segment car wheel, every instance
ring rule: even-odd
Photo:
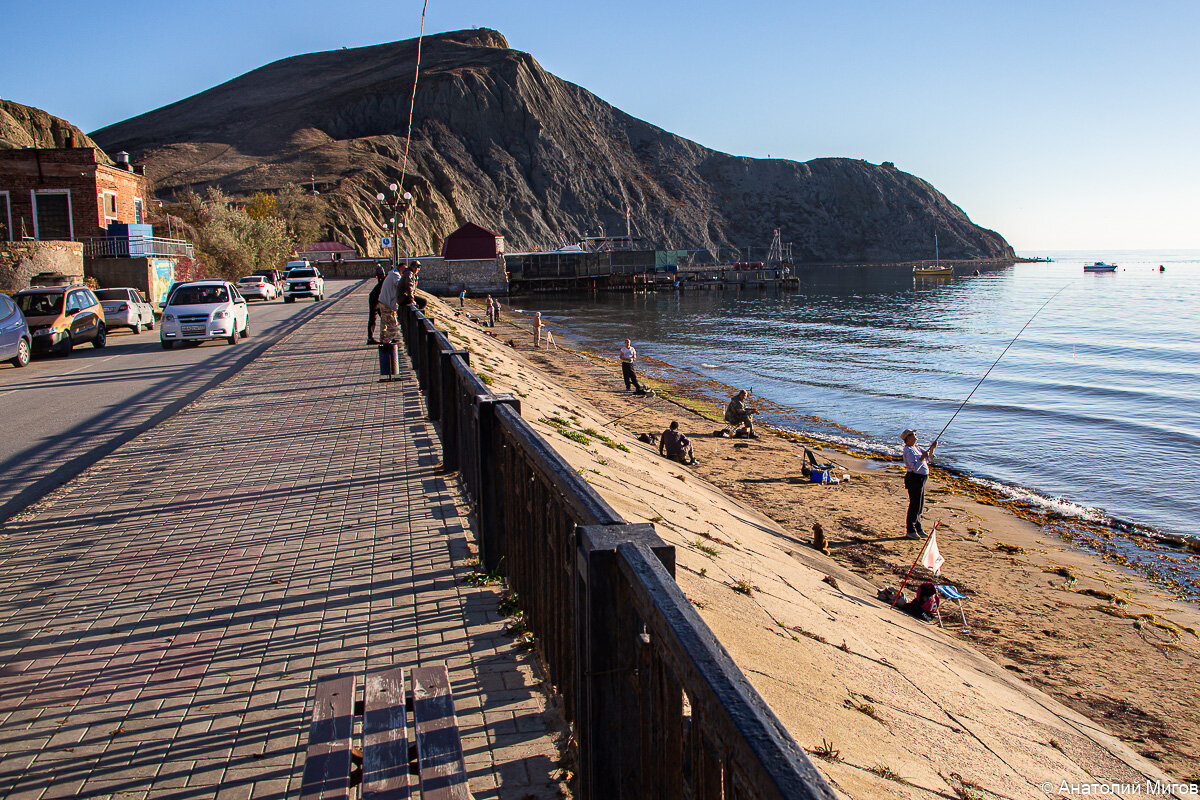
[[[151,330],[151,331],[155,329],[155,320],[152,314],[150,321],[146,325],[147,330]]]
[[[285,303],[292,303],[294,300],[294,298],[286,295],[284,299]]]
[[[57,352],[61,356],[65,357],[71,355],[73,348],[73,342],[69,332],[64,332],[63,338],[59,343]]]
[[[175,341],[164,340],[160,340],[160,344],[164,350],[169,350],[173,348],[175,344]]]
[[[250,335],[248,321],[248,319],[246,324],[243,328],[241,332],[241,338],[245,339],[249,337]]]
[[[130,327],[134,335],[140,334],[142,331],[142,325],[139,319],[136,323]]]
[[[106,343],[106,333],[105,326],[99,323],[95,337],[92,343],[94,348],[101,349],[105,347]]]
[[[31,358],[31,343],[26,339],[22,338],[19,342],[16,356],[11,359],[11,363],[16,367],[20,368],[26,366],[29,362]]]
[[[236,329],[233,334],[227,337],[227,342],[231,345],[237,344],[239,337],[238,332],[237,334]]]

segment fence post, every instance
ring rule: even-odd
[[[442,393],[441,369],[444,363],[441,358],[441,337],[436,333],[431,333],[428,337],[426,343],[426,359],[427,371],[426,402],[430,420],[437,421],[442,419],[446,401]]]
[[[497,405],[507,405],[520,415],[520,400],[511,395],[478,396],[476,406],[478,417],[477,465],[481,473],[488,468],[491,480],[481,480],[477,508],[477,517],[479,528],[480,559],[485,571],[494,572],[498,570],[505,551],[504,509],[506,477],[500,474],[502,438],[499,434],[496,412]]]
[[[440,390],[442,410],[441,420],[442,430],[443,469],[453,471],[459,468],[458,449],[458,441],[461,434],[461,423],[459,416],[458,389],[455,370],[452,361],[455,356],[460,357],[467,366],[470,362],[469,351],[453,349],[441,351],[439,357]]]
[[[674,572],[674,548],[663,542],[650,523],[615,525],[579,526],[576,530],[577,558],[575,604],[576,640],[576,726],[579,754],[579,785],[581,800],[633,800],[640,797],[643,783],[642,764],[653,762],[654,754],[640,753],[640,723],[641,701],[637,671],[642,654],[642,626],[625,589],[618,562],[617,547],[624,542],[643,542],[660,558],[669,571]]]

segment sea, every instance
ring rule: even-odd
[[[941,432],[938,453],[943,464],[1001,490],[1015,501],[1125,529],[1136,526],[1177,536],[1196,536],[1200,514],[1200,251],[1076,251],[1022,253],[1022,257],[1048,259],[987,269],[959,268],[953,278],[915,277],[906,266],[800,268],[798,290],[685,290],[640,294],[609,292],[529,295],[513,299],[516,309],[540,312],[592,348],[615,352],[624,338],[631,338],[641,355],[669,362],[789,410],[759,417],[823,439],[879,453],[897,454],[901,429],[916,428],[923,445]],[[1119,265],[1115,273],[1085,273],[1083,266],[1098,261]]]

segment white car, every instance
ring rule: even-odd
[[[239,279],[237,283],[237,290],[247,299],[256,298],[265,301],[275,300],[278,296],[278,291],[273,283],[264,276],[258,275],[249,275]]]
[[[247,302],[234,285],[224,280],[201,280],[176,284],[171,289],[163,309],[160,331],[160,338],[163,349],[170,349],[178,342],[194,344],[213,339],[225,339],[231,344],[236,344],[239,338],[245,338],[249,335]]]
[[[135,334],[140,333],[142,329],[151,330],[155,329],[155,319],[153,307],[147,303],[137,289],[129,288],[108,288],[95,290],[94,294],[98,298],[103,309],[107,329],[111,330],[118,327],[129,327]]]
[[[318,269],[312,266],[305,267],[295,267],[289,270],[285,278],[283,294],[284,300],[289,303],[300,297],[311,297],[316,301],[322,300],[324,287],[323,280]]]

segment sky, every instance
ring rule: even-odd
[[[978,224],[999,231],[1018,251],[1200,248],[1200,2],[1021,1],[767,2],[760,0],[668,2],[621,0],[585,4],[566,0],[429,0],[425,32],[492,27],[559,77],[581,85],[626,112],[717,150],[739,155],[805,160],[832,156],[889,162],[934,184]],[[421,0],[209,0],[199,3],[129,0],[121,5],[71,1],[0,0],[5,46],[0,49],[0,97],[44,109],[90,131],[189,96],[274,60],[308,52],[414,38],[420,29]]]

